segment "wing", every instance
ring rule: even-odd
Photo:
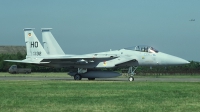
[[[52,62],[61,63],[87,63],[94,62],[105,61],[117,58],[119,57],[115,55],[106,55],[108,54],[104,55],[102,54],[100,55],[83,55],[67,56],[63,56],[59,57],[61,56],[55,57],[49,57],[45,58],[42,60],[40,61],[43,62],[50,62],[54,63]]]
[[[105,61],[113,59],[118,57],[119,56],[111,55],[106,55],[108,54],[104,55],[103,54],[99,55],[79,55],[63,56],[55,56],[39,57],[41,58],[35,57],[30,57],[26,59],[22,60],[3,60],[6,61],[11,62],[26,63],[41,64],[56,63],[87,63],[94,62]]]
[[[11,62],[24,63],[29,63],[32,64],[30,63],[35,64],[42,64],[51,63],[49,62],[44,62],[34,61],[28,60],[24,59],[26,60],[5,60],[3,61]]]

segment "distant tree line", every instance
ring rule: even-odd
[[[146,66],[138,67],[136,71],[136,74],[139,75],[153,75],[151,74],[156,75],[180,75],[178,74],[183,75],[193,75],[197,74],[195,75],[199,74],[200,76],[200,64],[199,62],[191,61],[190,60],[190,64],[175,66],[151,66],[153,67]],[[127,73],[126,70],[128,69],[118,69],[123,73]]]
[[[157,75],[174,74],[192,74],[190,75],[196,74],[200,74],[200,64],[199,62],[191,61],[190,60],[190,64],[183,65],[179,66],[152,66],[154,67],[146,66],[138,67],[136,71],[137,75],[150,75],[154,74]],[[6,60],[20,60],[25,59],[26,55],[22,54],[18,52],[17,54],[0,54],[0,72],[7,72],[10,66],[15,64],[16,65],[19,67],[24,68],[31,68],[32,70],[32,72],[69,72],[70,69],[68,68],[53,68],[41,66],[36,65],[32,64],[17,63],[7,62],[3,61]],[[128,71],[128,67],[126,68],[119,68],[103,69],[101,70],[106,70],[117,71],[126,74]]]

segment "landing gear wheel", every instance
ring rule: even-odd
[[[127,79],[130,81],[134,81],[134,77],[132,76],[131,76]]]
[[[95,80],[95,78],[88,78],[88,80]]]
[[[81,80],[82,78],[80,74],[76,74],[75,76],[74,74],[74,80]]]

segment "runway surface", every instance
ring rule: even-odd
[[[141,77],[143,78],[139,77],[138,79],[136,76],[134,82],[146,82],[144,81],[153,82],[200,82],[200,78],[188,78],[184,77],[184,78],[177,77],[173,78],[165,78],[167,77],[163,78],[149,77]],[[34,81],[41,80],[39,81],[46,80],[59,80],[74,81],[73,77],[33,77],[25,76],[27,77],[23,76],[0,76],[0,81],[5,80],[20,80],[24,81],[33,80],[31,81],[36,80]],[[128,81],[128,78],[96,78],[95,81]],[[82,81],[86,81],[88,80],[87,78],[83,78]]]

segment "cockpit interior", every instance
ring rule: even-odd
[[[155,53],[159,53],[157,52],[159,51],[154,48],[150,46],[144,45],[138,45],[140,46],[136,46],[127,48],[124,49],[138,51],[142,52]]]

